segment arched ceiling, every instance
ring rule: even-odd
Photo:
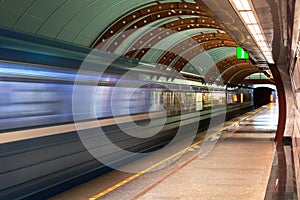
[[[28,0],[24,1],[16,0],[4,0],[0,2],[0,8],[1,26],[18,31],[30,33],[35,35],[48,37],[84,46],[90,46],[100,33],[104,32],[110,24],[133,10],[155,3],[157,1],[147,0],[83,0],[53,0],[49,1],[43,0]]]
[[[190,74],[202,77],[201,81],[214,83],[218,79],[227,84],[237,84],[250,74],[260,72],[250,61],[236,60],[235,55],[236,42],[225,31],[208,13],[199,1],[187,0],[183,1],[175,0],[163,0],[159,1],[147,0],[54,0],[50,1],[42,0],[28,0],[24,1],[14,0],[1,0],[0,5],[0,27],[69,43],[76,45],[93,48],[136,59],[142,62],[163,66],[167,69],[185,72],[184,74]]]

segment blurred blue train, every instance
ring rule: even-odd
[[[73,122],[73,114],[79,114],[72,111],[72,97],[76,75],[76,70],[22,63],[0,62],[0,74],[1,78],[0,85],[0,130],[14,129],[44,125],[48,125],[69,122]],[[251,105],[252,99],[252,93],[250,89],[232,89],[225,92],[225,87],[219,86],[205,86],[199,83],[184,80],[189,86],[176,83],[176,79],[172,80],[173,84],[167,82],[158,84],[153,81],[143,81],[144,87],[134,88],[135,84],[127,84],[127,87],[119,86],[117,90],[114,85],[119,81],[119,75],[113,74],[103,74],[98,84],[96,94],[96,108],[97,118],[105,118],[113,116],[120,116],[128,114],[128,108],[131,114],[144,113],[151,111],[158,111],[159,105],[163,106],[169,114],[173,113],[175,116],[179,111],[192,112],[210,109],[212,107],[224,106],[226,102],[230,105],[240,105],[242,103],[247,106]],[[84,83],[86,81],[98,81],[98,77],[92,73],[84,75],[79,78],[82,83],[82,91],[91,86]],[[120,106],[114,108],[115,112],[112,114],[112,101],[114,106]],[[119,95],[112,95],[117,91]],[[141,81],[143,80],[130,80],[133,81]],[[123,102],[129,102],[128,105]]]
[[[147,113],[166,111],[167,122],[162,131],[151,138],[134,138],[124,134],[117,124],[109,124],[105,125],[106,134],[115,144],[129,152],[142,152],[155,150],[169,143],[177,132],[181,120],[185,120],[185,127],[190,128],[189,124],[200,123],[199,132],[205,130],[208,126],[212,117],[224,116],[228,119],[253,109],[252,88],[227,88],[223,86],[209,85],[183,79],[171,71],[164,71],[154,67],[144,65],[135,60],[123,57],[118,57],[102,52],[97,52],[97,59],[102,62],[97,64],[101,67],[109,66],[100,77],[98,71],[86,70],[78,75],[78,70],[91,50],[87,48],[83,48],[1,29],[0,34],[0,126],[0,199],[44,199],[106,172],[111,169],[91,156],[82,143],[75,128],[67,125],[74,123],[74,117],[83,121],[88,121],[93,119],[102,120],[118,117],[123,117],[129,121],[134,117],[135,122],[142,124],[147,124]],[[137,158],[123,157],[122,152],[113,152],[107,151],[105,156],[111,162],[123,165]],[[128,70],[133,72],[132,78],[123,79]],[[105,152],[105,145],[98,145],[94,148]],[[80,107],[75,109],[72,105],[79,98]],[[83,96],[74,96],[74,88],[78,91]],[[92,90],[92,99],[87,97]],[[86,129],[94,130],[93,126]],[[154,120],[160,121],[159,117]]]

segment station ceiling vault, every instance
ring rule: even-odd
[[[245,81],[243,79],[253,73],[264,72],[268,70],[260,66],[265,61],[255,45],[247,35],[241,22],[234,24],[239,28],[238,33],[234,34],[234,26],[227,26],[229,18],[233,18],[237,23],[236,16],[228,10],[228,15],[224,17],[224,24],[214,13],[220,9],[221,1],[211,1],[187,0],[183,1],[167,0],[158,1],[148,0],[60,0],[28,0],[24,1],[14,0],[0,0],[0,27],[6,29],[64,42],[93,49],[99,49],[114,54],[121,55],[139,60],[141,62],[163,67],[167,70],[175,70],[181,72],[188,78],[210,83],[221,82],[228,85],[249,84],[249,80]],[[241,45],[247,49],[252,55],[250,60],[237,60],[235,56],[236,47]],[[266,30],[270,43],[272,33],[267,26]],[[273,79],[263,79],[263,83],[274,83]],[[210,9],[213,4],[215,10]],[[245,37],[250,40],[245,42]],[[217,72],[213,66],[217,67]]]

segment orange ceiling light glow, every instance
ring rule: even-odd
[[[261,26],[255,12],[254,8],[253,8],[251,0],[229,0],[232,5],[235,9],[237,13],[240,17],[243,22],[252,36],[268,63],[273,64],[274,64],[274,62],[271,51],[261,27]]]

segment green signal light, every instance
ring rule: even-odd
[[[242,48],[239,46],[236,48],[236,58],[239,59],[249,59],[249,55],[248,52],[247,52]]]

